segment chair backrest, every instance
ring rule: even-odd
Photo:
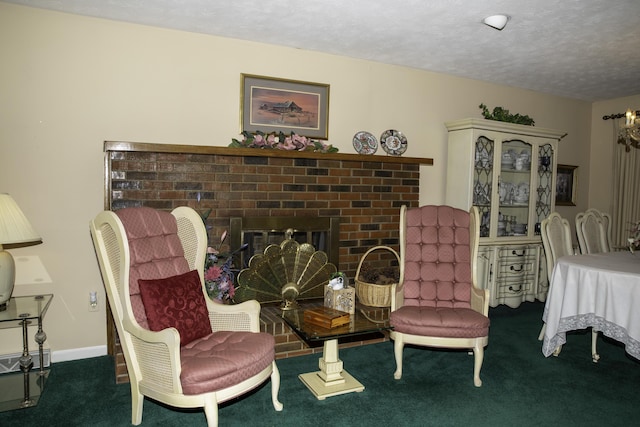
[[[202,280],[207,241],[205,228],[201,218],[192,208],[180,207],[169,213],[145,207],[123,208],[115,212],[109,211],[100,212],[89,225],[113,317],[130,373],[135,375],[137,369],[131,362],[132,343],[130,335],[124,329],[123,322],[130,322],[148,330],[146,315],[139,294],[138,279],[157,279],[171,276],[197,269]]]
[[[470,212],[448,206],[426,206],[409,209],[402,205],[400,219],[400,240],[401,262],[403,266],[400,281],[403,287],[403,305],[445,307],[470,307],[471,289],[476,283],[476,268],[479,234],[479,224],[478,213],[475,207]]]
[[[549,281],[550,279],[557,259],[566,255],[573,255],[573,250],[571,237],[570,226],[567,220],[559,215],[557,212],[553,212],[541,222],[541,233],[547,266],[547,274]]]
[[[577,214],[575,219],[576,227],[576,233],[581,252],[582,254],[593,253],[607,252],[611,251],[611,219],[609,214],[601,212],[595,209],[587,209],[589,210]]]

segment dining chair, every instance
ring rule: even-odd
[[[561,257],[574,254],[571,236],[570,224],[566,218],[564,218],[556,212],[553,212],[541,222],[541,234],[547,266],[547,278],[550,284],[556,262]],[[592,328],[592,358],[596,363],[599,358],[596,349],[598,331]],[[538,338],[542,342],[546,328],[544,323]],[[558,356],[562,349],[560,345],[555,351],[553,355]]]
[[[226,305],[213,302],[208,296],[204,287],[203,274],[207,237],[202,218],[192,208],[180,207],[169,213],[145,207],[135,207],[101,212],[90,223],[90,229],[109,303],[124,356],[130,381],[132,406],[132,425],[139,425],[142,421],[144,396],[174,407],[185,408],[203,407],[209,427],[218,424],[218,404],[235,398],[259,386],[270,378],[272,403],[276,411],[283,410],[278,398],[280,376],[275,361],[275,341],[273,335],[258,331],[260,306],[255,300],[235,305]]]
[[[484,348],[488,343],[490,321],[488,315],[489,290],[477,288],[477,259],[479,236],[479,218],[477,209],[473,207],[468,211],[446,206],[426,206],[409,209],[402,205],[400,215],[400,280],[392,285],[390,322],[394,329],[389,334],[394,343],[394,352],[396,364],[395,379],[401,379],[403,371],[403,349],[405,344],[439,348],[470,349],[474,355],[474,385],[479,388],[482,384],[480,375],[484,354]]]
[[[610,218],[608,214],[604,214],[595,209],[590,209],[586,211],[578,213],[575,218],[576,232],[581,254],[609,252],[611,250],[610,237]]]

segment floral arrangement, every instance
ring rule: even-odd
[[[244,244],[238,249],[232,252],[221,252],[222,246],[226,239],[228,234],[226,230],[222,233],[218,247],[208,246],[204,264],[204,275],[205,285],[208,295],[213,299],[225,303],[232,303],[235,292],[234,274],[232,270],[233,266],[233,255],[247,248],[249,244]],[[207,219],[211,213],[212,209],[208,209],[200,214],[208,235],[211,228],[207,223]],[[199,192],[197,198],[198,204],[202,200]]]
[[[209,246],[207,249],[204,268],[204,279],[208,295],[213,299],[217,300],[224,303],[231,303],[235,294],[234,274],[232,270],[233,266],[233,255],[247,248],[248,244],[243,245],[235,251],[226,253],[221,252],[221,248],[227,236],[227,231],[224,231],[220,238],[220,242],[217,248]]]
[[[632,254],[634,250],[636,250],[640,249],[640,221],[636,221],[636,222],[632,224],[632,228],[630,230],[630,237],[628,238],[629,248]]]
[[[328,153],[333,153],[338,152],[338,149],[329,144],[292,133],[286,136],[283,132],[266,134],[260,131],[253,133],[246,131],[241,132],[244,139],[240,140],[233,138],[228,147],[245,148],[275,149],[293,151],[306,151]]]

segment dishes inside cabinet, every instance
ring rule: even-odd
[[[491,160],[488,152],[486,148],[482,148],[478,147],[476,148],[475,157],[475,166],[478,168],[487,168],[491,167]]]
[[[378,146],[378,142],[375,136],[369,132],[363,131],[359,131],[354,135],[353,140],[353,145],[355,149],[358,154],[374,154],[377,150]]]
[[[515,190],[515,201],[518,203],[524,203],[528,202],[529,198],[529,183],[523,182],[518,185],[514,190]]]
[[[489,196],[491,188],[490,184],[483,184],[477,181],[474,186],[474,190],[473,203],[476,205],[488,205],[491,201]]]
[[[499,197],[500,203],[507,203],[513,200],[515,193],[515,184],[508,182],[501,182],[499,189]]]
[[[380,138],[380,143],[384,151],[391,155],[395,155],[397,156],[401,155],[406,151],[408,142],[405,136],[401,132],[396,130],[390,129],[383,132]]]
[[[514,167],[515,158],[515,154],[513,150],[509,150],[502,153],[501,163],[502,165],[502,169],[513,169]]]

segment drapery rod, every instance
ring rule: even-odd
[[[619,113],[608,115],[603,116],[602,119],[605,120],[622,118],[626,116],[626,112],[624,113]],[[640,110],[636,110],[635,113],[636,117],[639,117],[640,115]]]

